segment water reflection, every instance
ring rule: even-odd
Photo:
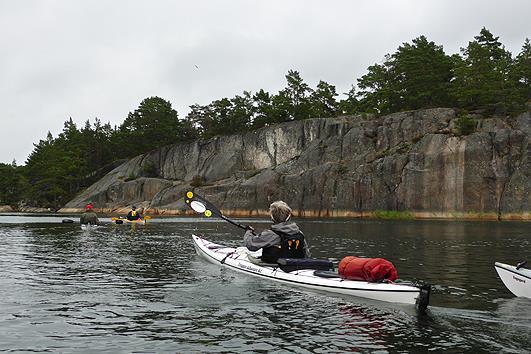
[[[190,237],[191,232],[206,234],[212,241],[239,246],[243,235],[226,223],[186,219],[171,222],[154,222],[144,226],[110,225],[88,232],[80,230],[79,225],[39,222],[0,224],[0,300],[0,351],[84,351],[129,352],[133,351],[182,352],[361,352],[462,351],[516,352],[531,347],[531,301],[512,297],[497,278],[493,266],[495,260],[513,263],[524,258],[523,252],[529,249],[526,223],[390,222],[355,220],[327,221],[305,220],[298,222],[310,239],[314,256],[338,260],[347,255],[389,258],[395,265],[401,278],[425,280],[433,284],[432,306],[426,315],[419,315],[413,308],[298,289],[239,274],[207,262],[196,256]],[[268,224],[259,220],[248,220],[261,229]]]
[[[500,299],[496,300],[497,308],[494,314],[500,321],[513,326],[522,326],[524,330],[531,330],[531,299],[514,297],[507,299]]]

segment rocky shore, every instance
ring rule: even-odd
[[[284,123],[241,134],[171,145],[136,157],[120,165],[68,203],[59,212],[81,212],[88,201],[94,203],[98,212],[125,213],[133,203],[154,215],[182,215],[190,212],[183,201],[185,192],[192,189],[210,199],[228,216],[264,216],[271,201],[280,199],[289,203],[297,216],[320,217],[369,217],[387,210],[418,218],[440,218],[507,219],[529,220],[531,216],[529,192],[530,181],[529,148],[530,112],[507,118],[494,117],[478,119],[475,132],[461,136],[456,129],[457,113],[454,109],[440,108],[397,113],[381,117],[366,115],[311,119]]]

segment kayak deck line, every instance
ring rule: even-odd
[[[263,266],[255,264],[249,261],[245,255],[237,251],[242,248],[225,247],[210,242],[196,235],[192,235],[197,252],[212,263],[219,264],[240,272],[279,282],[313,289],[389,302],[417,305],[421,310],[425,310],[429,303],[430,285],[420,287],[411,285],[392,283],[376,283],[348,280],[337,277],[332,278],[320,277],[315,274],[315,269],[304,269],[286,272],[279,267]]]
[[[521,271],[519,272],[510,268],[506,267],[508,266],[502,263],[496,262],[495,264],[495,268],[503,270],[517,275],[528,279],[531,280],[531,275],[522,274],[524,273]],[[519,268],[525,270],[530,270],[527,268]],[[512,267],[514,266],[509,266]]]

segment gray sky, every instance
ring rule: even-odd
[[[313,89],[320,79],[336,86],[339,93],[344,93],[365,73],[368,66],[381,61],[386,53],[393,53],[400,44],[422,35],[443,46],[447,54],[459,52],[485,25],[514,54],[518,53],[526,37],[531,37],[531,0],[449,0],[373,1],[253,0],[136,1],[132,0],[92,1],[56,0],[0,0],[0,162],[24,164],[33,147],[49,130],[56,138],[69,116],[79,126],[97,117],[105,123],[118,124],[147,97],[158,96],[170,101],[181,117],[185,117],[191,104],[207,104],[216,99],[233,96],[247,90],[254,92],[262,88],[274,94],[285,86],[285,75],[289,69],[297,70]]]

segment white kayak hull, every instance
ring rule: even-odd
[[[531,298],[531,269],[523,268],[518,269],[514,266],[498,262],[495,263],[495,268],[499,276],[503,283],[509,291],[518,297],[522,297]]]
[[[247,249],[243,247],[235,248],[227,247],[210,242],[196,235],[192,236],[197,253],[213,263],[247,274],[287,284],[323,291],[394,303],[417,305],[422,309],[426,308],[429,297],[429,291],[416,286],[392,283],[374,283],[316,276],[313,269],[309,269],[285,272],[277,267],[257,265],[249,260]],[[421,291],[424,297],[421,301]]]

